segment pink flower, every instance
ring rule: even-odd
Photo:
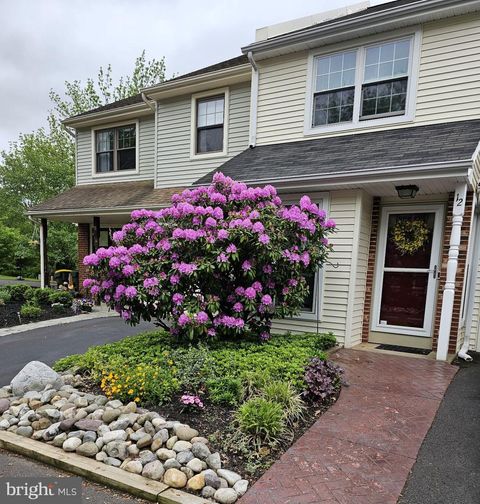
[[[251,270],[252,264],[251,266],[251,262],[247,260],[245,260],[242,264],[242,269],[245,271]]]
[[[130,320],[131,318],[131,311],[129,310],[122,310],[121,313],[122,318],[125,320]]]
[[[177,275],[175,274],[170,276],[170,283],[173,285],[175,285],[179,283],[180,279],[181,278]]]
[[[123,267],[122,272],[126,277],[133,275],[135,271],[135,268],[131,265],[127,265]]]
[[[252,286],[257,292],[261,292],[263,288],[261,282],[257,281],[255,281],[252,285]]]
[[[116,268],[120,266],[121,264],[121,262],[119,258],[117,257],[111,257],[109,261],[109,266],[112,268]]]
[[[220,229],[217,235],[219,239],[223,240],[228,238],[228,231],[224,229]]]
[[[178,324],[183,327],[184,326],[190,323],[191,321],[190,317],[185,313],[182,313],[178,319]]]
[[[239,302],[236,302],[233,306],[233,310],[238,313],[243,311],[243,304]]]
[[[216,227],[217,223],[215,219],[211,217],[208,217],[205,221],[205,226],[208,227]]]
[[[95,254],[92,254],[85,256],[83,260],[83,264],[87,266],[96,266],[99,264],[100,260],[100,258]]]
[[[196,314],[195,319],[198,323],[202,324],[206,323],[209,319],[209,318],[206,312],[202,311],[201,311]]]
[[[266,234],[260,234],[259,237],[259,242],[265,245],[269,243],[270,241],[270,237]]]
[[[158,278],[154,277],[148,277],[150,278],[146,278],[143,283],[143,286],[148,289],[149,288],[155,287],[159,285],[159,281]]]
[[[272,305],[273,303],[272,299],[270,295],[267,294],[262,297],[261,302],[263,305],[268,306]]]
[[[96,283],[96,281],[88,278],[84,280],[82,284],[84,288],[88,289],[89,288]]]
[[[223,252],[221,252],[217,257],[217,261],[223,263],[229,262],[228,261],[228,256]]]
[[[124,293],[127,298],[130,299],[134,298],[137,294],[137,289],[135,288],[136,287],[130,286],[125,289],[125,293]]]
[[[252,287],[248,287],[250,288],[245,289],[245,297],[247,297],[249,299],[255,299],[257,293],[255,289]]]
[[[264,230],[265,229],[263,224],[260,222],[255,222],[255,224],[253,224],[252,230],[257,233],[262,233]]]
[[[175,305],[181,305],[184,299],[184,297],[183,295],[179,293],[174,293],[172,297],[172,300]]]
[[[230,254],[233,254],[237,252],[237,247],[233,244],[231,244],[226,248],[226,252]]]

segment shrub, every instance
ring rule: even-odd
[[[270,378],[264,371],[245,371],[241,376],[244,394],[244,398],[249,398],[253,396],[258,394],[266,385]]]
[[[145,404],[161,404],[169,400],[178,389],[178,380],[175,378],[173,368],[167,364],[162,366],[152,366],[143,364],[133,367],[128,366],[123,359],[119,358],[109,363],[108,367],[102,371],[102,378],[100,384],[102,390],[108,398],[115,398],[124,401],[130,401],[141,402]]]
[[[207,381],[207,388],[210,399],[214,404],[221,404],[233,406],[239,403],[243,396],[243,389],[241,379],[229,376]]]
[[[190,393],[197,393],[213,375],[212,370],[214,361],[206,347],[201,345],[196,346],[190,346],[186,349],[180,348],[173,351],[170,356],[177,369],[177,377],[183,390]]]
[[[22,303],[31,298],[34,289],[27,284],[16,284],[12,285],[8,285],[4,286],[2,290],[5,290],[10,293],[12,302],[13,301]]]
[[[262,391],[262,396],[268,401],[280,404],[287,424],[291,424],[302,418],[305,410],[305,406],[300,394],[297,393],[290,382],[273,381],[267,384]]]
[[[261,397],[254,397],[242,404],[237,412],[236,417],[240,430],[245,434],[250,435],[253,443],[258,447],[263,443],[274,443],[280,440],[286,429],[282,409],[280,405]]]
[[[41,288],[32,289],[32,290],[30,298],[34,304],[41,306],[47,306],[50,302],[50,297],[54,291],[51,289],[47,288],[41,289]]]
[[[315,344],[315,348],[320,351],[325,351],[329,349],[334,347],[336,344],[336,338],[333,333],[329,333],[321,334],[316,336]]]
[[[66,306],[70,306],[72,303],[73,299],[73,295],[69,291],[59,290],[51,290],[50,294],[49,295],[49,301],[51,304],[58,303]]]
[[[21,307],[20,312],[20,314],[22,318],[29,319],[36,319],[40,317],[42,313],[42,309],[38,306],[31,304],[25,304]]]
[[[344,370],[330,361],[317,358],[313,358],[310,362],[306,369],[305,376],[306,389],[303,396],[312,403],[319,404],[327,402],[335,396],[341,385],[341,376]]]
[[[273,186],[253,189],[217,172],[210,187],[190,189],[172,197],[173,206],[159,211],[137,210],[131,213],[132,221],[112,235],[117,246],[98,249],[95,253],[85,257],[84,264],[90,267],[91,277],[82,284],[95,296],[99,296],[129,323],[136,324],[142,319],[155,320],[174,334],[190,340],[217,336],[225,338],[252,335],[269,338],[272,318],[297,315],[309,290],[305,277],[324,263],[330,250],[327,237],[336,225],[306,195],[300,199],[299,206],[284,207]],[[170,328],[164,321],[170,321]]]
[[[11,295],[9,291],[5,289],[0,289],[0,305],[3,305],[11,301]]]

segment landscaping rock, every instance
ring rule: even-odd
[[[194,458],[190,460],[186,465],[196,473],[200,473],[203,469],[203,465],[201,460],[197,458]],[[177,455],[177,459],[178,461],[178,457]]]
[[[221,480],[213,470],[208,470],[203,472],[204,477],[206,485],[211,487],[215,489],[215,490],[220,488],[221,486]]]
[[[124,467],[125,470],[132,473],[137,474],[141,474],[143,469],[143,466],[141,462],[137,460],[132,460],[134,461],[129,461]]]
[[[79,430],[92,431],[97,431],[99,427],[103,424],[103,422],[99,420],[83,419],[78,421],[74,424]]]
[[[57,393],[58,392],[54,389],[50,389],[44,391],[41,396],[40,399],[43,403],[49,403]]]
[[[101,451],[95,455],[95,458],[97,461],[105,463],[105,461],[108,457],[108,456],[105,452]]]
[[[8,399],[4,398],[2,399],[0,399],[0,414],[2,414],[9,409],[10,405],[10,401]]]
[[[57,435],[53,440],[53,445],[57,447],[62,447],[64,443],[67,439],[67,434],[63,432],[63,433]]]
[[[159,429],[153,437],[154,441],[158,439],[162,441],[162,443],[166,443],[167,442],[169,438],[169,434],[167,429]]]
[[[166,460],[164,463],[164,467],[165,469],[169,469],[173,468],[177,469],[181,468],[181,464],[174,458],[173,458]]]
[[[128,456],[127,446],[128,448],[127,442],[121,441],[112,441],[107,444],[106,443],[105,452],[111,457],[117,458],[121,460],[125,460]]]
[[[202,489],[201,496],[208,499],[213,498],[216,491],[216,489],[210,486],[206,486]]]
[[[152,437],[148,434],[147,434],[143,436],[137,441],[137,447],[140,449],[144,448],[151,445],[152,441]]]
[[[140,452],[140,451],[137,446],[138,445],[133,444],[129,446],[128,446],[127,450],[130,458],[137,458]]]
[[[246,492],[248,488],[249,482],[247,481],[249,480],[241,479],[234,484],[233,489],[236,491],[239,496],[243,496]]]
[[[191,450],[192,446],[191,442],[181,440],[175,442],[171,449],[176,452],[189,451]]]
[[[187,489],[195,491],[199,491],[203,489],[205,485],[205,480],[203,474],[197,474],[188,480],[187,485]]]
[[[180,472],[181,471],[187,476],[187,480],[193,478],[195,474],[192,469],[189,468],[185,466],[183,466],[180,468]]]
[[[165,484],[173,488],[182,488],[186,486],[187,480],[187,476],[182,472],[177,469],[171,468],[173,469],[169,469],[165,472],[163,480]]]
[[[119,400],[113,400],[109,401],[105,404],[106,408],[110,408],[117,409],[121,408],[123,405],[123,403]]]
[[[165,461],[169,459],[175,459],[177,453],[172,450],[169,450],[165,448],[160,448],[160,449],[156,451],[156,455],[160,460]]]
[[[153,439],[150,449],[154,452],[155,452],[161,448],[162,446],[162,440],[157,438],[158,439]]]
[[[190,451],[181,451],[183,452],[178,452],[176,456],[177,461],[182,465],[185,465],[194,458],[193,453]]]
[[[60,430],[64,431],[68,431],[71,430],[76,422],[74,418],[69,418],[71,419],[62,420],[64,421],[60,422]]]
[[[60,427],[60,422],[58,422],[53,424],[45,430],[43,435],[43,439],[47,441],[53,440],[60,432],[59,425]]]
[[[35,431],[44,429],[48,428],[51,424],[51,421],[47,418],[43,417],[36,421],[32,422],[32,427]],[[60,428],[62,424],[61,422],[60,426]]]
[[[117,430],[113,431],[107,432],[102,436],[104,441],[106,444],[112,441],[125,441],[127,438],[127,434],[125,431],[121,430]]]
[[[117,409],[106,409],[102,417],[103,421],[108,424],[117,419],[121,414],[121,410]]]
[[[217,470],[221,468],[221,460],[220,455],[217,451],[207,457],[206,460],[207,465],[212,469]]]
[[[69,438],[64,442],[62,447],[64,451],[69,452],[73,452],[82,444],[82,440],[80,438],[74,437],[70,437],[72,438]]]
[[[195,436],[197,437],[193,437],[190,441],[192,444],[197,443],[202,443],[206,445],[209,443],[208,439],[204,437],[200,436]]]
[[[242,478],[240,475],[232,471],[224,469],[218,469],[217,472],[218,476],[225,479],[229,485],[229,486],[233,487],[235,483],[241,480]]]
[[[206,444],[199,442],[194,442],[191,450],[195,457],[204,460],[209,456],[211,455],[210,449],[206,446]]]
[[[97,454],[99,450],[95,443],[93,442],[86,442],[77,447],[76,452],[77,454],[82,455],[88,457],[93,457]]]
[[[16,434],[17,434],[24,437],[31,437],[33,433],[33,428],[30,426],[21,426],[16,430]]]
[[[9,428],[10,426],[10,422],[8,420],[4,419],[0,421],[0,430],[5,430]]]
[[[188,425],[181,424],[177,424],[174,428],[175,435],[177,436],[179,440],[188,441],[189,441],[194,437],[198,436],[198,431],[189,427]]]
[[[138,457],[142,464],[143,465],[145,465],[156,460],[157,460],[157,456],[152,452],[149,450],[143,450],[139,453]]]
[[[142,476],[144,476],[151,479],[158,480],[165,474],[165,470],[161,462],[157,460],[148,463],[144,466],[142,472]]]
[[[95,432],[91,431],[86,431],[83,437],[83,441],[84,443],[89,442],[96,442],[97,438],[97,436]]]
[[[109,426],[111,430],[124,430],[132,423],[129,418],[124,418],[122,419],[118,419],[112,422],[111,422]]]
[[[238,494],[233,489],[229,488],[220,488],[215,492],[214,497],[220,504],[232,504],[236,502],[238,498]]]
[[[64,383],[60,375],[44,363],[37,361],[31,361],[15,376],[11,382],[12,391],[15,396],[21,396],[30,391],[43,391],[47,385],[51,385],[55,388],[60,388]]]
[[[173,449],[173,447],[178,440],[177,436],[173,436],[169,438],[166,443],[166,448],[171,449]]]
[[[120,467],[121,463],[123,463],[119,459],[111,457],[107,457],[104,461],[105,464],[108,465],[115,467]],[[104,453],[103,451],[102,453]]]

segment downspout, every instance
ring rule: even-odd
[[[153,111],[155,111],[155,104],[156,102],[148,98],[144,92],[142,92],[141,95],[142,99],[147,106]]]
[[[252,67],[251,97],[250,102],[250,126],[249,143],[249,147],[253,149],[256,145],[257,125],[258,94],[259,88],[259,72],[258,67],[254,59],[253,54],[250,50],[247,55],[249,61]]]
[[[475,209],[475,226],[472,228],[473,238],[472,248],[473,252],[470,263],[470,273],[468,283],[466,290],[466,298],[463,302],[469,302],[465,314],[466,325],[464,332],[464,338],[462,346],[458,353],[458,357],[468,362],[472,361],[474,359],[468,354],[470,339],[471,327],[472,325],[473,295],[476,284],[478,263],[480,259],[480,207],[477,199]]]

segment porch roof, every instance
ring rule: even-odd
[[[155,189],[153,181],[122,182],[78,185],[52,198],[32,207],[28,211],[29,215],[42,217],[90,213],[102,213],[112,211],[117,212],[121,211],[126,212],[140,208],[159,208],[170,204],[172,195],[185,189],[182,187]]]
[[[208,184],[217,170],[237,180],[253,183],[283,183],[307,181],[322,181],[336,184],[341,181],[366,181],[368,176],[372,177],[402,175],[421,169],[434,176],[445,171],[451,176],[456,176],[455,169],[467,178],[477,152],[480,139],[480,120],[473,120],[397,128],[388,130],[350,134],[324,138],[258,146],[247,149],[218,168],[198,180],[195,185]]]

